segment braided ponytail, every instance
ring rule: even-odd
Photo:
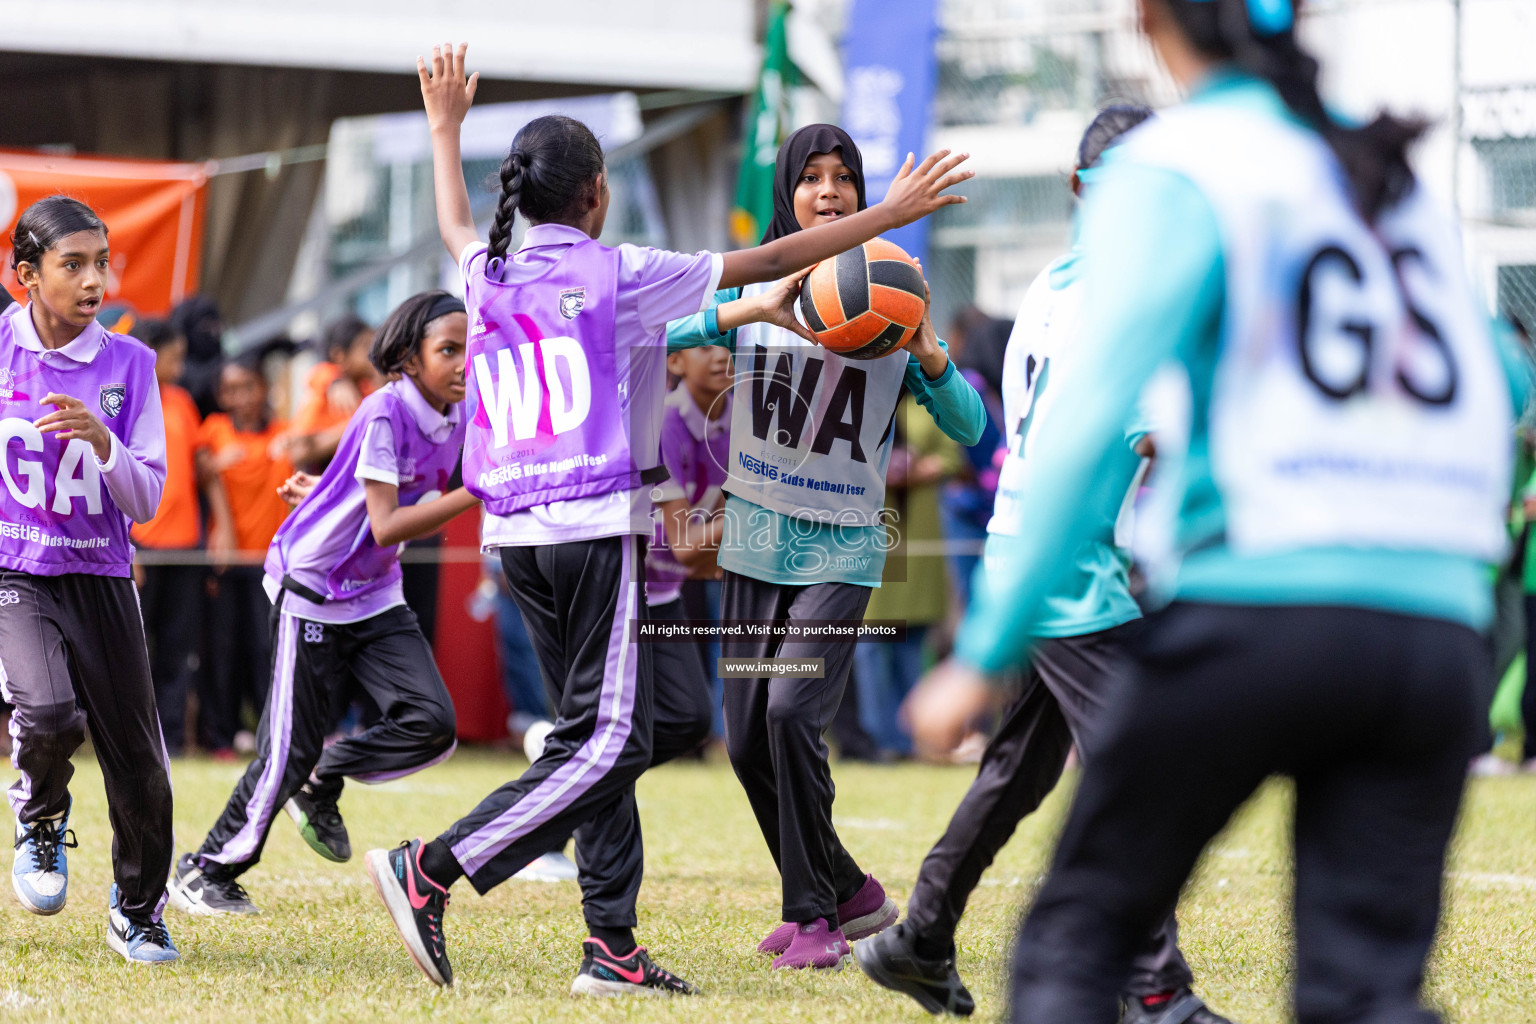
[[[1401,118],[1382,112],[1363,127],[1347,127],[1334,120],[1323,105],[1317,86],[1319,63],[1298,45],[1293,24],[1276,31],[1256,30],[1248,0],[1164,0],[1192,44],[1205,55],[1230,62],[1234,67],[1267,81],[1296,116],[1319,133],[1335,155],[1350,184],[1357,210],[1369,222],[1408,193],[1415,179],[1407,160],[1407,149],[1425,131],[1425,121]]]
[[[503,260],[510,244],[515,215],[521,199],[527,162],[525,155],[514,147],[502,162],[499,173],[501,191],[492,225],[489,234],[489,258],[493,260]]]
[[[492,268],[500,265],[509,250],[515,216],[520,212],[531,224],[575,221],[584,211],[583,201],[590,196],[605,168],[602,147],[587,125],[563,115],[548,115],[533,119],[521,128],[499,170],[500,196],[489,235],[489,257]]]

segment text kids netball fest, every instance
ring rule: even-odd
[[[266,0],[0,0],[0,745],[10,759],[11,899],[0,901],[0,1016],[19,1021],[870,1022],[959,1017],[1047,1024],[1536,1024],[1536,411],[1536,4],[1527,0],[584,0],[552,5]]]

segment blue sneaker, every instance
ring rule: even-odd
[[[53,915],[62,910],[66,903],[68,874],[65,848],[76,848],[74,832],[68,830],[68,811],[57,818],[36,821],[27,826],[17,822],[15,837],[15,854],[12,877],[14,891],[25,908],[37,915]]]
[[[107,940],[109,947],[132,963],[157,964],[179,961],[179,954],[162,920],[144,921],[128,918],[119,911],[119,891],[117,885],[113,883],[109,896],[109,924]]]

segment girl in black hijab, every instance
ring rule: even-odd
[[[987,419],[981,398],[954,370],[927,317],[904,351],[871,360],[852,360],[821,348],[793,313],[802,273],[775,284],[717,293],[715,308],[671,324],[668,343],[728,345],[736,356],[727,498],[719,524],[723,622],[774,620],[786,627],[781,636],[733,636],[722,644],[724,657],[822,663],[817,679],[799,672],[757,677],[731,677],[724,685],[723,709],[728,753],[783,879],[782,923],[757,946],[780,968],[834,968],[848,955],[850,942],[890,927],[899,913],[878,880],[865,873],[843,846],[832,823],[833,785],[823,736],[840,704],[852,668],[854,644],[848,635],[828,635],[827,624],[862,622],[872,589],[881,584],[891,517],[884,500],[898,402],[909,391],[947,434],[964,444],[975,444]],[[779,149],[774,184],[774,213],[764,243],[850,215],[867,206],[861,155],[847,132],[820,123],[795,131]],[[901,696],[893,682],[881,705],[892,718]]]

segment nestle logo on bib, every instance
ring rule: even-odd
[[[126,398],[126,384],[119,383],[100,385],[100,406],[104,414],[109,417],[115,417],[121,412]]]
[[[561,291],[559,297],[559,310],[562,316],[569,320],[573,319],[584,309],[585,297],[585,287],[578,287]]]

